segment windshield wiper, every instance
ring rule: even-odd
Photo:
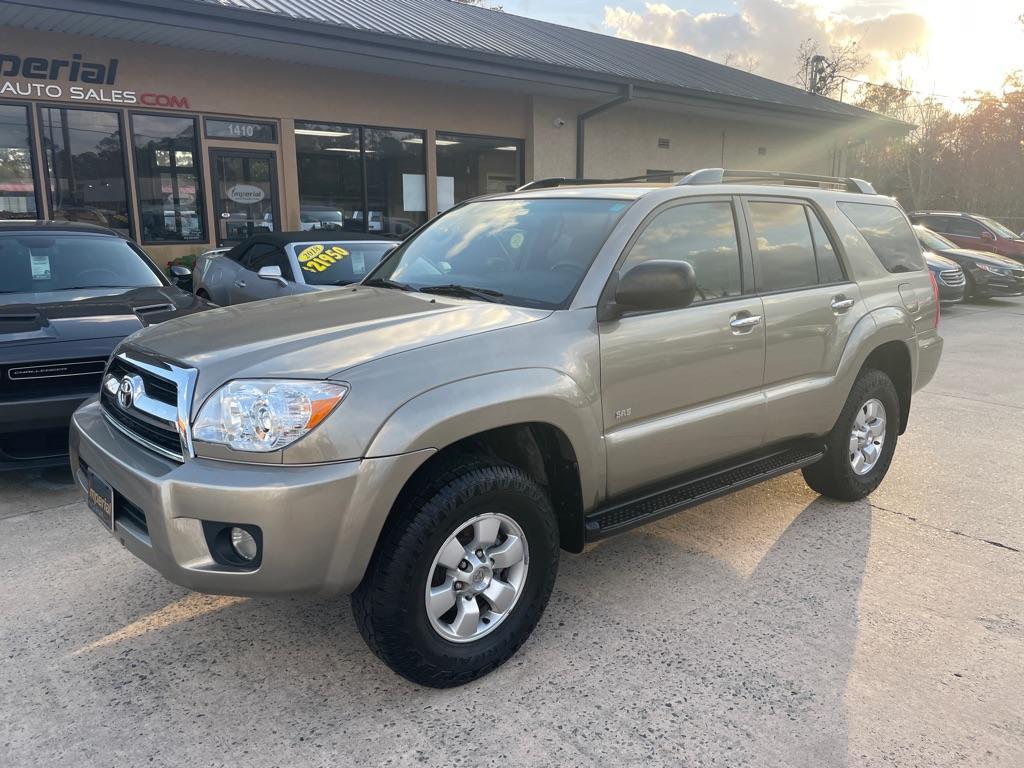
[[[97,288],[130,288],[133,286],[115,285],[84,285],[80,286],[67,286],[50,290],[58,291],[75,290],[83,290]]]
[[[360,284],[371,287],[377,287],[390,288],[405,291],[411,291],[415,290],[411,285],[385,278],[375,278]]]
[[[484,301],[497,303],[504,297],[504,293],[490,289],[468,286],[460,284],[445,284],[447,285],[427,286],[417,289],[423,293],[429,293],[448,294],[466,296]]]

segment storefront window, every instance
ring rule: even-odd
[[[31,133],[27,106],[0,105],[0,219],[37,219],[36,204],[36,193],[33,175],[31,152]]]
[[[419,132],[367,128],[363,130],[366,170],[369,232],[405,235],[423,223],[426,215],[425,182],[425,159],[423,135]]]
[[[48,173],[49,193],[52,217],[58,220],[79,221],[108,227],[130,235],[130,219],[126,192],[127,188],[120,118],[117,113],[60,108],[40,108],[42,143]]]
[[[314,123],[296,123],[297,166],[300,204],[300,222],[302,230],[339,230],[343,229],[364,231],[364,205],[360,131],[359,127]]]
[[[482,137],[459,134],[438,133],[435,140],[437,165],[437,196],[438,210],[443,211],[464,200],[482,195],[511,191],[522,184],[522,142],[518,140]]]
[[[134,146],[142,242],[206,241],[203,217],[203,202],[197,165],[198,156],[196,122],[193,118],[133,114],[131,118],[132,136]]]
[[[425,221],[425,161],[422,132],[381,129],[319,123],[297,122],[296,132],[301,229],[347,230],[385,234],[405,234]]]

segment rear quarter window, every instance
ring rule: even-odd
[[[891,273],[901,273],[925,270],[925,265],[919,244],[903,212],[895,206],[867,203],[839,202],[837,205],[847,218],[853,223],[887,271]]]

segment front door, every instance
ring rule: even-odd
[[[210,149],[210,159],[214,204],[214,224],[218,246],[235,244],[257,233],[278,230],[280,221],[277,198],[276,157],[273,151],[246,151]]]
[[[765,331],[761,298],[751,294],[749,262],[739,249],[734,204],[730,197],[678,204],[654,214],[629,248],[619,274],[649,259],[670,259],[690,262],[695,272],[699,292],[693,304],[681,309],[625,316],[600,325],[601,368],[609,497],[613,497],[729,457],[752,451],[763,445],[765,427],[763,381],[765,354]]]

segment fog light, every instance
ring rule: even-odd
[[[238,527],[232,527],[230,532],[232,548],[239,557],[246,561],[251,561],[255,559],[258,553],[258,548],[257,543],[253,536],[246,530]]]

